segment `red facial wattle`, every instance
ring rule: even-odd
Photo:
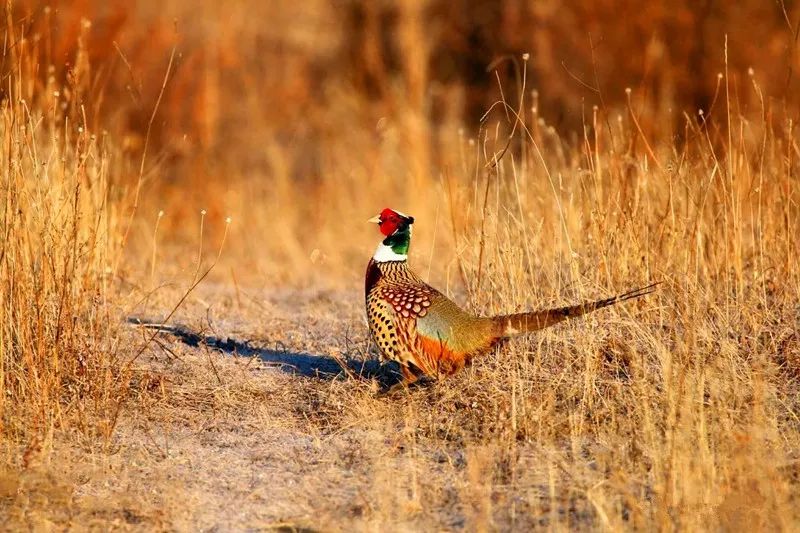
[[[409,225],[413,223],[413,217],[403,215],[389,208],[384,208],[378,217],[379,221],[379,228],[382,234],[387,237],[393,234],[404,225]]]
[[[379,226],[380,231],[384,236],[388,236],[394,233],[398,228],[402,220],[395,214],[393,212],[390,216],[381,215],[381,222]]]

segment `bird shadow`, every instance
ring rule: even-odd
[[[377,380],[382,387],[390,386],[401,379],[400,367],[393,362],[382,363],[376,359],[361,360],[345,356],[338,358],[327,355],[321,355],[299,352],[283,349],[273,349],[255,346],[249,341],[197,332],[184,325],[166,325],[153,321],[145,321],[136,317],[128,317],[128,323],[170,335],[183,344],[195,348],[203,346],[215,351],[229,355],[248,358],[255,357],[264,363],[286,373],[303,377],[327,380],[337,379],[346,376],[368,380]]]

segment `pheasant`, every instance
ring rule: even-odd
[[[384,238],[367,266],[365,281],[366,308],[370,332],[383,360],[391,360],[399,363],[402,376],[400,381],[382,392],[390,392],[398,387],[410,385],[421,378],[436,379],[453,374],[461,369],[475,357],[489,351],[500,342],[513,337],[533,332],[611,305],[654,292],[657,283],[609,298],[560,308],[490,317],[475,316],[463,310],[444,295],[423,281],[408,267],[407,258],[414,218],[394,210],[387,208],[368,222],[377,223]]]

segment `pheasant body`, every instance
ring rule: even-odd
[[[390,209],[386,209],[371,221],[378,223],[385,238],[368,264],[365,281],[366,306],[369,329],[383,359],[396,361],[400,366],[404,380],[402,384],[409,384],[424,376],[438,378],[455,373],[477,356],[487,352],[502,340],[535,331],[616,303],[648,294],[654,290],[655,284],[611,298],[555,309],[490,317],[479,317],[468,313],[420,278],[408,267],[406,255],[410,241],[412,218]]]
[[[431,377],[438,377],[454,373],[461,368],[475,355],[488,350],[500,339],[498,326],[493,319],[475,317],[465,312],[438,291],[425,283],[402,261],[378,262],[371,260],[367,269],[366,301],[368,319],[373,338],[384,359],[393,360],[415,375],[424,374]]]

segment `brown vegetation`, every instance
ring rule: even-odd
[[[628,2],[352,2],[104,2],[86,0],[47,6],[34,2],[6,3],[0,96],[0,514],[10,525],[156,528],[505,529],[513,527],[640,529],[797,529],[800,485],[800,203],[797,82],[799,7],[778,2],[669,2],[660,7]],[[666,281],[660,293],[508,345],[452,379],[390,399],[375,399],[366,371],[372,357],[363,320],[363,268],[378,239],[365,219],[388,205],[416,215],[411,261],[419,273],[475,312],[510,312],[602,296],[657,278]],[[166,317],[199,335],[159,334],[127,325],[127,316]]]

